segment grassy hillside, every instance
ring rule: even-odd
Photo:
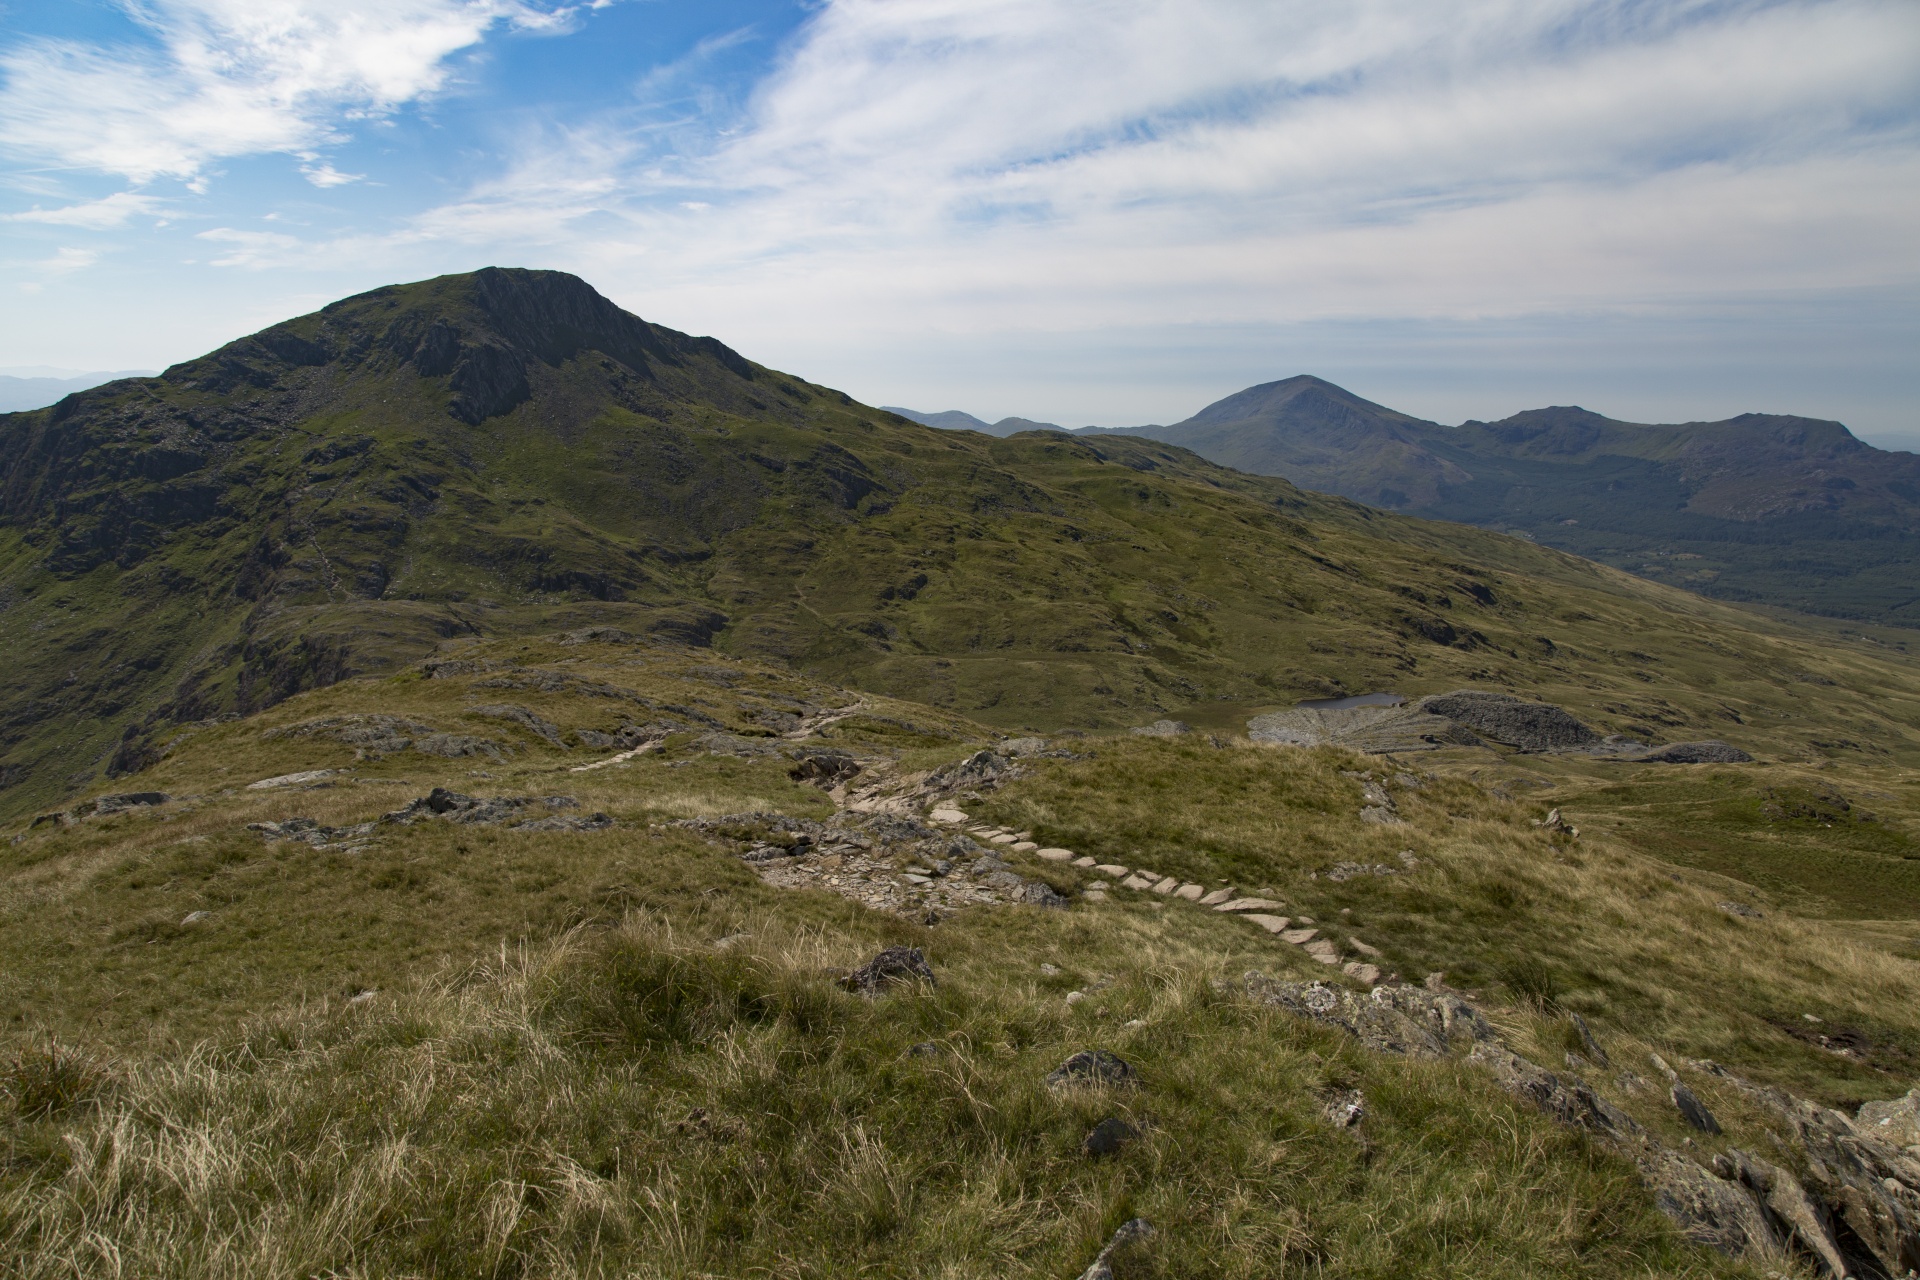
[[[1906,759],[1915,748],[1911,672],[1903,653],[1762,620],[1506,537],[1393,516],[1224,469],[1154,441],[1029,434],[1000,440],[924,428],[621,312],[578,280],[554,273],[491,270],[362,294],[165,372],[92,390],[46,410],[0,418],[0,631],[12,660],[0,674],[0,813],[24,814],[151,765],[180,731],[354,675],[395,669],[451,637],[532,634],[599,623],[785,662],[833,682],[928,703],[1007,729],[1137,724],[1167,712],[1226,723],[1303,696],[1391,687],[1413,695],[1474,683],[1559,697],[1599,726],[1663,738],[1736,737],[1749,747],[1807,758]]]
[[[1914,584],[1920,575],[1920,457],[1868,447],[1835,421],[1750,413],[1724,422],[1655,425],[1621,422],[1572,406],[1534,410],[1497,422],[1444,427],[1374,404],[1319,379],[1301,376],[1237,392],[1182,423],[1126,431],[1189,448],[1214,462],[1407,513],[1508,531],[1659,581],[1718,598],[1775,605],[1834,617],[1910,626],[1920,617]]]
[[[602,632],[450,644],[425,663],[295,696],[259,715],[197,728],[140,778],[165,805],[74,805],[64,823],[14,824],[0,848],[1,1248],[13,1274],[316,1275],[1076,1275],[1122,1221],[1144,1215],[1156,1234],[1116,1260],[1121,1276],[1811,1276],[1806,1258],[1732,1261],[1683,1239],[1619,1148],[1557,1125],[1462,1059],[1399,1059],[1247,997],[1242,974],[1347,980],[1249,921],[1008,845],[989,845],[1017,874],[1065,893],[1066,908],[990,902],[924,917],[860,905],[852,854],[815,850],[816,889],[757,875],[747,836],[891,795],[916,815],[946,795],[973,827],[1000,826],[1099,860],[1270,899],[1340,949],[1416,981],[1437,969],[1489,1011],[1506,1043],[1559,1071],[1578,1012],[1614,1062],[1576,1073],[1661,1140],[1703,1162],[1732,1145],[1765,1152],[1767,1117],[1696,1058],[1836,1106],[1903,1093],[1920,1059],[1920,885],[1911,877],[1920,796],[1909,768],[1889,764],[1611,765],[1458,747],[1409,760],[1260,746],[1229,736],[1063,736],[1008,747],[1017,770],[934,793],[922,779],[999,736],[951,713],[822,684],[789,668]],[[573,830],[377,819],[439,786],[482,797],[568,795],[578,807],[527,811],[615,822]],[[887,944],[923,947],[938,983],[853,996],[834,979]],[[1727,1132],[1693,1135],[1645,1078],[1652,1051],[1679,1065]],[[1139,1077],[1133,1086],[1049,1089],[1042,1078],[1075,1051],[1117,1052]],[[1771,880],[1782,847],[1847,863],[1852,879]],[[840,791],[792,776],[820,752],[860,765]],[[1081,1139],[1110,1115],[1137,1131],[1113,1156],[1084,1155]],[[1362,821],[1364,774],[1388,790],[1399,824]],[[1359,1091],[1365,1119],[1335,1125],[1327,1108]],[[1536,824],[1556,804],[1581,829],[1577,839]],[[717,838],[676,822],[734,813]],[[900,871],[926,856],[909,835],[890,857]]]

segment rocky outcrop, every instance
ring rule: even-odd
[[[1556,705],[1540,702],[1529,702],[1509,694],[1461,689],[1452,693],[1424,698],[1414,705],[1416,710],[1445,718],[1484,737],[1527,753],[1569,750],[1600,743],[1602,736]]]
[[[476,798],[437,787],[428,796],[415,799],[402,808],[382,816],[381,822],[405,825],[436,818],[463,825],[503,825],[519,831],[575,831],[598,830],[614,825],[608,814],[574,815],[563,811],[578,808],[578,801],[568,796]]]
[[[1803,1252],[1832,1277],[1892,1277],[1920,1273],[1920,1148],[1910,1152],[1885,1139],[1911,1136],[1920,1117],[1920,1089],[1893,1102],[1865,1104],[1857,1120],[1771,1087],[1753,1085],[1709,1061],[1690,1064],[1742,1094],[1776,1122],[1770,1127],[1808,1171],[1805,1183],[1791,1171],[1734,1147],[1715,1157],[1711,1169],[1663,1143],[1579,1077],[1557,1075],[1513,1051],[1474,1007],[1435,978],[1426,989],[1385,985],[1365,994],[1327,984],[1278,981],[1250,971],[1243,982],[1254,1000],[1342,1030],[1378,1052],[1437,1060],[1465,1048],[1464,1060],[1484,1070],[1502,1088],[1566,1126],[1579,1128],[1616,1147],[1632,1160],[1656,1202],[1688,1238],[1736,1257],[1778,1262],[1787,1247]],[[1669,1077],[1674,1105],[1693,1127],[1711,1134],[1721,1131],[1713,1116],[1671,1068],[1657,1058],[1654,1063]],[[1574,1023],[1592,1061],[1604,1063],[1608,1058],[1583,1022]]]

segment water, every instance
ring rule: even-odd
[[[1406,701],[1404,697],[1395,693],[1376,692],[1333,699],[1302,700],[1296,704],[1296,709],[1326,710],[1330,711],[1369,706],[1398,707]]]

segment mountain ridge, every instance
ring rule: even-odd
[[[294,693],[414,661],[460,636],[533,634],[600,625],[782,662],[849,685],[928,702],[1008,727],[1113,727],[1192,707],[1257,707],[1398,685],[1414,694],[1478,683],[1558,697],[1577,687],[1581,714],[1608,728],[1712,738],[1729,696],[1769,705],[1778,681],[1827,662],[1812,636],[1713,608],[1514,539],[1387,514],[1226,469],[1154,440],[1031,433],[1002,438],[933,430],[746,359],[721,342],[650,325],[563,273],[492,269],[357,294],[146,378],[115,383],[0,422],[0,631],[15,659],[0,679],[0,806],[16,812],[161,759],[181,726],[269,707]],[[1906,751],[1896,672],[1868,664],[1842,700],[1875,729],[1788,731],[1805,751],[1815,738]],[[1655,704],[1638,695],[1617,637],[1631,631],[1673,665],[1675,686]],[[1754,650],[1735,678],[1716,654],[1727,633]]]
[[[1236,392],[1175,424],[1103,431],[1178,443],[1217,463],[1399,511],[1509,531],[1676,586],[1714,596],[1848,618],[1920,626],[1920,596],[1910,588],[1920,573],[1920,456],[1880,450],[1856,438],[1840,422],[1752,412],[1719,422],[1647,424],[1618,421],[1574,405],[1527,410],[1496,422],[1470,420],[1454,428],[1398,413],[1308,374]]]

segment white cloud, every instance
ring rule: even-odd
[[[0,55],[0,135],[14,154],[57,159],[65,165],[118,174],[140,183],[162,176],[192,179],[220,158],[272,152],[303,154],[337,139],[346,118],[382,115],[443,87],[450,73],[448,59],[502,23],[535,30],[563,27],[573,11],[521,0],[149,0],[129,8],[151,31],[157,47],[99,47],[58,40],[29,40]]]
[[[159,216],[166,209],[163,201],[130,192],[119,192],[91,202],[45,210],[36,207],[27,211],[1,216],[0,220],[70,226],[93,230],[104,230],[122,226],[135,216]]]
[[[365,179],[365,174],[349,174],[338,171],[331,164],[317,163],[302,166],[301,172],[311,184],[324,189],[348,184]]]
[[[438,243],[511,261],[565,263],[649,311],[754,342],[797,332],[989,331],[1196,322],[1284,323],[1332,315],[1467,316],[1751,297],[1769,291],[1920,281],[1920,148],[1915,147],[1920,8],[1875,0],[1636,5],[1623,0],[1361,0],[1335,7],[1309,0],[831,0],[736,121],[696,154],[649,155],[646,138],[611,121],[527,145],[512,170],[385,242],[398,255]]]

